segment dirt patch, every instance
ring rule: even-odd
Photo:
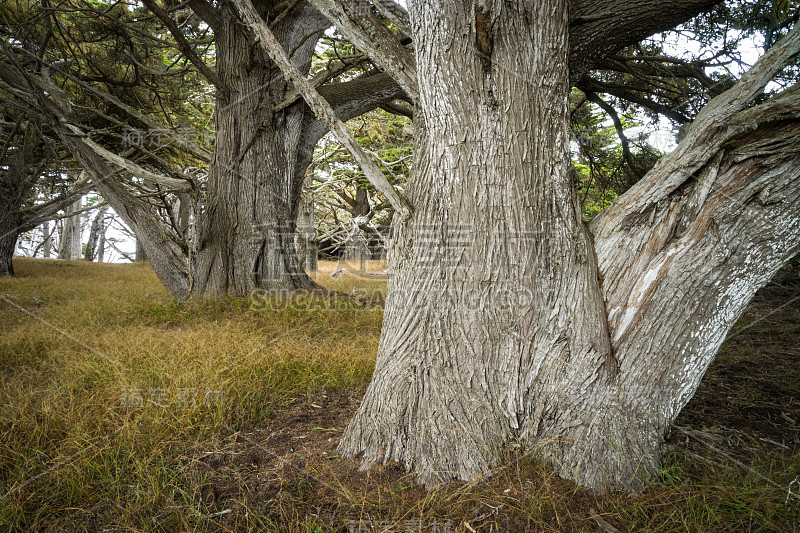
[[[335,393],[320,395],[307,404],[286,410],[265,426],[246,432],[235,433],[223,449],[198,453],[190,460],[191,468],[197,478],[204,480],[201,490],[204,505],[203,514],[216,518],[222,530],[233,525],[242,513],[255,512],[274,519],[275,524],[287,523],[300,507],[309,515],[322,518],[325,522],[338,521],[345,530],[360,520],[341,516],[341,507],[360,501],[370,500],[372,495],[386,487],[397,487],[403,490],[412,490],[424,497],[424,491],[412,482],[412,477],[396,464],[373,468],[366,472],[360,471],[358,460],[345,460],[338,455],[336,449],[343,431],[356,410],[364,391],[356,394]]]
[[[730,450],[740,452],[747,456],[762,449],[780,450],[793,454],[800,452],[800,336],[800,286],[770,284],[759,292],[724,344],[693,398],[679,416],[675,424],[706,432]]]

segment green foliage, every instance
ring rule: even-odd
[[[641,131],[634,137],[629,139],[633,169],[624,159],[622,146],[616,130],[608,115],[588,101],[573,111],[572,122],[573,146],[577,148],[573,156],[573,177],[584,217],[590,219],[609,206],[616,197],[626,191],[642,177],[655,163],[661,154],[647,142],[648,131],[632,112],[619,118],[624,129],[628,131],[636,127]],[[572,95],[573,105],[580,103],[580,91],[574,90]]]
[[[387,201],[366,178],[350,154],[335,143],[323,141],[315,152],[315,158],[318,162],[312,170],[321,183],[314,191],[317,208],[316,219],[323,234],[328,227],[337,226],[342,220],[354,215],[367,214],[362,210],[372,208],[371,220],[378,226],[388,226],[394,211]],[[349,121],[348,126],[356,139],[376,160],[389,182],[402,189],[410,176],[413,149],[411,137],[411,120],[379,109]],[[370,205],[361,205],[367,201]]]

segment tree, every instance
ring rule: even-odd
[[[43,168],[46,164],[46,154],[41,154],[41,150],[37,148],[37,140],[34,126],[25,125],[21,119],[13,123],[4,123],[0,130],[4,135],[4,144],[0,158],[4,168],[0,174],[0,274],[14,275],[12,260],[23,218],[20,212]]]
[[[254,289],[321,289],[303,271],[294,250],[295,224],[306,169],[318,140],[327,132],[328,124],[315,118],[289,82],[276,75],[276,65],[264,51],[252,45],[251,38],[227,2],[211,3],[202,0],[164,5],[145,0],[148,11],[135,6],[75,0],[47,9],[21,2],[25,9],[0,11],[6,43],[0,95],[15,106],[27,108],[50,127],[54,135],[87,172],[96,190],[134,231],[159,278],[176,298],[232,294],[247,295]],[[371,68],[364,54],[352,54],[315,68],[312,83],[339,119],[346,120],[406,95],[390,77]],[[267,20],[293,63],[304,75],[310,74],[315,47],[330,23],[308,3],[270,1],[258,2],[258,16]],[[215,93],[213,155],[193,142],[180,141],[182,122],[188,122],[190,130],[203,128],[191,109],[199,72]],[[157,134],[161,139],[156,144],[132,142],[125,132]],[[186,169],[209,166],[198,178]],[[191,207],[185,217],[172,216],[187,205]],[[97,47],[98,34],[112,45]]]
[[[711,3],[679,1],[573,2],[569,12],[565,0],[509,3],[421,0],[410,5],[418,89],[414,171],[405,193],[413,217],[395,220],[390,256],[389,292],[375,372],[363,402],[338,445],[343,456],[362,456],[364,467],[393,459],[416,471],[423,483],[475,479],[490,471],[503,447],[516,442],[537,450],[561,475],[598,490],[640,490],[658,475],[658,462],[670,424],[692,395],[725,336],[756,290],[800,250],[800,165],[797,154],[799,96],[796,85],[765,101],[763,87],[800,52],[800,28],[780,40],[749,73],[699,112],[680,146],[587,227],[582,222],[570,179],[568,138],[570,86],[606,57],[648,35],[686,20]],[[347,1],[329,13],[343,32],[369,33],[347,25]],[[409,63],[373,54],[373,61],[396,61],[395,72]]]
[[[23,113],[14,113],[15,109],[2,106],[0,113],[3,119],[0,123],[0,136],[3,146],[0,152],[0,236],[0,274],[14,275],[12,259],[20,235],[55,217],[58,211],[70,204],[87,188],[84,180],[66,181],[60,171],[59,154],[51,147],[50,140],[44,133],[42,123]],[[9,120],[13,115],[14,121]]]

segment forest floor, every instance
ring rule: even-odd
[[[109,265],[60,261],[15,259],[17,278],[0,278],[0,531],[84,531],[491,532],[701,532],[800,531],[800,280],[795,273],[762,289],[737,324],[671,434],[661,482],[638,495],[597,496],[561,479],[531,456],[508,456],[489,478],[425,491],[396,464],[359,472],[358,462],[336,456],[338,439],[360,401],[373,369],[382,316],[381,307],[360,305],[347,298],[321,300],[313,297],[231,299],[174,304],[147,264]],[[323,262],[317,281],[340,291],[379,297],[386,289],[381,279],[347,274],[330,276],[340,265]]]

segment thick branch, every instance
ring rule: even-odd
[[[570,78],[573,83],[580,79],[602,59],[631,44],[638,42],[652,34],[672,28],[720,2],[716,0],[626,0],[621,2],[614,0],[576,0],[571,3],[570,30]]]
[[[363,54],[359,53],[339,61],[334,61],[327,67],[316,73],[309,81],[314,87],[318,87],[330,80],[354,67],[355,67],[365,62],[369,59]],[[292,87],[288,92],[284,100],[275,106],[275,111],[277,112],[302,99],[302,96],[296,88]]]
[[[396,79],[411,99],[416,100],[418,93],[415,63],[412,56],[391,31],[381,23],[369,3],[364,0],[310,0],[315,7],[335,24],[342,34],[358,48],[363,51],[382,69]]]
[[[667,106],[646,98],[627,88],[615,85],[606,84],[585,76],[576,82],[575,86],[585,93],[605,93],[638,105],[669,118],[681,124],[683,124],[691,121],[691,119],[674,108]]]
[[[361,115],[383,104],[404,96],[404,92],[389,74],[381,73],[375,75],[342,83],[325,85],[318,88],[317,92],[326,100],[335,111],[337,117],[342,121],[346,121]]]
[[[91,139],[78,128],[71,124],[65,124],[66,128],[85,145],[105,160],[114,164],[119,167],[128,171],[137,176],[168,187],[183,190],[190,190],[192,182],[190,178],[182,179],[173,178],[154,173],[121,156],[115,154],[104,148]]]
[[[711,101],[702,111],[677,149],[664,157],[646,176],[592,222],[597,252],[605,278],[604,287],[613,337],[619,340],[632,325],[636,314],[670,265],[679,260],[709,232],[718,233],[721,213],[743,211],[754,195],[770,195],[770,181],[782,184],[796,179],[797,169],[774,171],[782,165],[789,169],[795,164],[798,143],[797,120],[800,116],[800,88],[794,87],[755,108],[747,107],[774,75],[800,52],[800,28],[796,28],[767,53],[734,87]],[[733,224],[741,215],[725,215]],[[628,254],[613,250],[631,250]]]
[[[208,2],[205,0],[189,0],[188,4],[195,14],[207,24],[217,33],[221,26],[221,19],[219,11]]]
[[[732,88],[715,98],[700,112],[681,143],[672,153],[662,158],[650,173],[616,201],[601,217],[614,216],[619,212],[642,213],[651,206],[659,202],[680,186],[712,158],[719,148],[730,139],[754,127],[754,121],[733,125],[732,119],[747,107],[773,77],[800,53],[800,27],[796,27],[763,56]]]
[[[399,31],[408,37],[412,37],[410,22],[408,13],[405,8],[393,0],[371,0],[371,2],[380,13],[397,27]]]

